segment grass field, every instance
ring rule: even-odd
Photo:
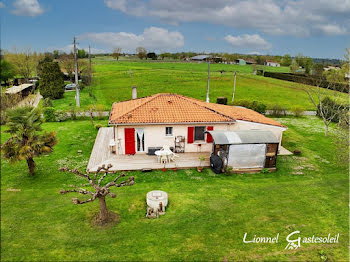
[[[59,190],[71,184],[86,183],[72,175],[58,172],[58,167],[66,165],[84,170],[97,132],[88,121],[71,121],[59,123],[44,123],[45,130],[56,130],[59,142],[52,154],[37,159],[37,169],[35,177],[29,177],[25,161],[11,166],[4,159],[1,163],[1,251],[2,261],[147,261],[213,260],[218,261],[266,260],[321,261],[320,251],[331,261],[348,261],[348,168],[338,164],[335,157],[336,144],[331,137],[324,137],[321,121],[316,117],[276,119],[289,127],[284,136],[284,146],[291,150],[298,149],[302,151],[302,156],[284,156],[278,158],[278,172],[269,174],[217,175],[207,168],[201,173],[191,170],[143,173],[130,171],[128,175],[134,175],[136,184],[132,187],[111,190],[117,194],[117,199],[106,199],[110,210],[119,214],[121,218],[120,224],[108,229],[93,228],[89,222],[98,209],[98,202],[76,206],[71,203],[73,195],[59,195]],[[155,189],[166,190],[169,194],[169,206],[165,215],[158,219],[150,220],[145,218],[146,207],[145,198],[147,192]],[[298,250],[284,250],[287,243],[284,237],[298,229],[301,237],[340,234],[339,244],[303,244]],[[242,240],[245,231],[251,239],[254,235],[269,237],[280,233],[279,244],[244,244]],[[8,188],[21,189],[20,193],[7,191]],[[2,132],[1,143],[9,136]],[[130,92],[124,96],[123,91],[119,97],[127,97]],[[111,65],[110,70],[121,65]],[[76,150],[83,150],[80,155]]]
[[[81,99],[82,109],[86,108],[89,104],[100,104],[104,105],[105,109],[109,111],[113,102],[131,99],[131,86],[136,85],[138,88],[138,96],[141,97],[161,92],[176,93],[181,94],[203,100],[205,100],[207,84],[207,64],[203,63],[163,62],[143,62],[117,61],[110,59],[103,59],[99,58],[93,60],[94,68],[94,79],[92,87],[95,98],[89,97],[87,87],[81,93]],[[287,109],[297,105],[307,110],[315,110],[305,92],[295,83],[259,76],[252,75],[252,67],[248,65],[244,66],[223,64],[212,64],[211,69],[210,92],[210,101],[215,103],[218,96],[226,96],[230,102],[232,96],[233,82],[233,72],[238,71],[235,100],[243,100],[258,101],[264,103],[269,108],[277,104]],[[54,107],[61,110],[69,110],[70,107],[75,104],[75,92],[66,92],[63,99],[53,101]],[[270,70],[284,72],[290,70],[285,67],[265,67],[265,70]],[[220,70],[225,70],[225,73],[221,74]]]

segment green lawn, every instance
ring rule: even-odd
[[[75,206],[70,201],[74,194],[60,195],[59,190],[71,184],[86,183],[72,175],[58,172],[59,166],[77,167],[84,171],[97,133],[88,121],[71,121],[59,123],[44,123],[45,130],[56,130],[59,142],[52,154],[36,159],[37,169],[35,177],[29,177],[25,161],[11,166],[4,159],[1,163],[1,251],[2,261],[113,261],[152,261],[210,260],[219,261],[266,260],[321,261],[319,252],[323,251],[331,261],[348,261],[348,168],[338,164],[335,157],[336,146],[331,137],[324,137],[321,121],[314,117],[277,119],[289,127],[284,136],[284,146],[291,150],[298,149],[302,151],[301,157],[288,156],[278,157],[278,172],[269,174],[217,175],[207,168],[202,174],[194,170],[170,171],[154,171],[150,173],[130,172],[135,178],[135,186],[111,190],[118,195],[115,199],[106,199],[110,210],[120,214],[121,223],[109,229],[92,228],[89,221],[98,210],[98,202]],[[145,198],[147,192],[156,189],[167,191],[169,195],[169,206],[165,215],[158,219],[150,220],[145,218],[146,207]],[[284,250],[287,243],[284,237],[296,230],[301,231],[301,236],[325,236],[340,233],[339,244],[304,244],[297,250]],[[274,236],[280,232],[279,244],[243,244],[242,239],[245,232],[250,236]],[[21,192],[9,192],[8,188],[21,189]],[[4,142],[8,135],[3,133],[0,140]],[[83,150],[80,155],[76,150]]]
[[[98,58],[93,60],[94,67],[93,92],[95,99],[88,96],[88,87],[81,91],[81,100],[82,108],[86,108],[89,104],[101,104],[105,106],[106,110],[109,110],[113,102],[131,99],[131,86],[136,85],[138,88],[138,96],[141,97],[150,95],[161,92],[169,92],[181,94],[203,100],[205,100],[207,84],[207,64],[203,63],[165,62],[144,62],[116,61],[112,59],[104,59]],[[243,100],[258,101],[264,103],[270,108],[277,104],[287,109],[292,107],[298,105],[307,110],[315,110],[307,95],[296,83],[289,82],[276,79],[253,75],[251,66],[230,65],[224,64],[211,64],[210,98],[211,102],[216,102],[217,96],[226,96],[230,100],[232,96],[233,82],[233,72],[238,71],[235,100]],[[75,92],[66,92],[63,99],[53,101],[54,108],[64,110],[68,110],[75,102],[74,98]],[[285,67],[265,67],[265,70],[279,71],[284,72],[290,70]],[[220,70],[227,71],[221,75]]]

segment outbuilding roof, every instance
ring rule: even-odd
[[[33,86],[33,84],[22,84],[18,86],[12,86],[12,87],[7,89],[5,93],[8,94],[15,94],[20,92],[23,91],[23,90]]]
[[[277,138],[271,131],[265,130],[239,130],[235,131],[206,131],[211,134],[215,143],[216,144],[220,145],[235,144],[258,144],[275,143],[279,143],[278,139]]]
[[[199,55],[191,57],[192,60],[204,60],[212,57],[210,56],[212,55]]]
[[[249,109],[232,106],[209,103],[192,98],[176,94],[160,93],[151,96],[115,103],[112,106],[109,123],[112,124],[126,124],[165,123],[232,123],[238,120],[246,121],[281,127],[286,127],[276,121],[254,111]]]

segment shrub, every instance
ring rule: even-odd
[[[0,113],[0,125],[5,125],[7,121],[7,117],[6,112],[1,110]]]
[[[77,108],[72,104],[70,104],[70,111],[69,109],[71,119],[74,120],[78,119],[77,118]]]
[[[291,112],[293,112],[293,114],[297,117],[299,117],[303,115],[304,111],[304,109],[302,107],[298,106],[294,106],[291,108]]]
[[[97,130],[101,128],[103,126],[100,124],[95,124],[95,126],[94,126]]]
[[[55,118],[56,116],[56,121],[58,122],[62,122],[68,119],[68,118],[67,114],[63,111],[56,111]]]
[[[266,105],[257,101],[249,102],[251,101],[245,100],[239,100],[236,102],[234,102],[234,105],[245,107],[253,110],[259,113],[264,114],[266,111]]]
[[[41,95],[45,98],[56,99],[62,98],[65,91],[63,76],[62,72],[61,71],[57,62],[47,62],[42,65],[42,68],[39,88],[40,90]]]
[[[269,170],[267,168],[263,168],[260,172],[260,173],[265,174],[269,173]]]
[[[56,110],[52,107],[46,107],[43,112],[44,118],[46,122],[55,122],[56,120]]]
[[[279,105],[274,105],[271,109],[271,115],[277,117],[285,116],[286,114],[286,109],[283,108]]]
[[[238,100],[234,102],[234,105],[238,106],[247,107],[245,108],[250,108],[251,102],[247,100]]]
[[[256,102],[258,101],[253,101],[251,104],[250,109],[251,109],[259,113],[264,114],[265,114],[266,110],[266,105],[262,103]]]
[[[346,93],[350,92],[349,91],[349,87],[347,84],[343,83],[331,83],[325,78],[320,79],[320,77],[300,74],[285,73],[271,72],[264,72],[264,76],[278,79],[283,80],[300,83],[314,86],[317,84],[322,88],[327,88]]]
[[[48,97],[49,98],[45,98],[43,101],[43,107],[52,107],[52,102],[50,98]]]

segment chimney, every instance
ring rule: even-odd
[[[132,99],[136,99],[137,97],[137,88],[138,87],[134,86],[132,88]]]

